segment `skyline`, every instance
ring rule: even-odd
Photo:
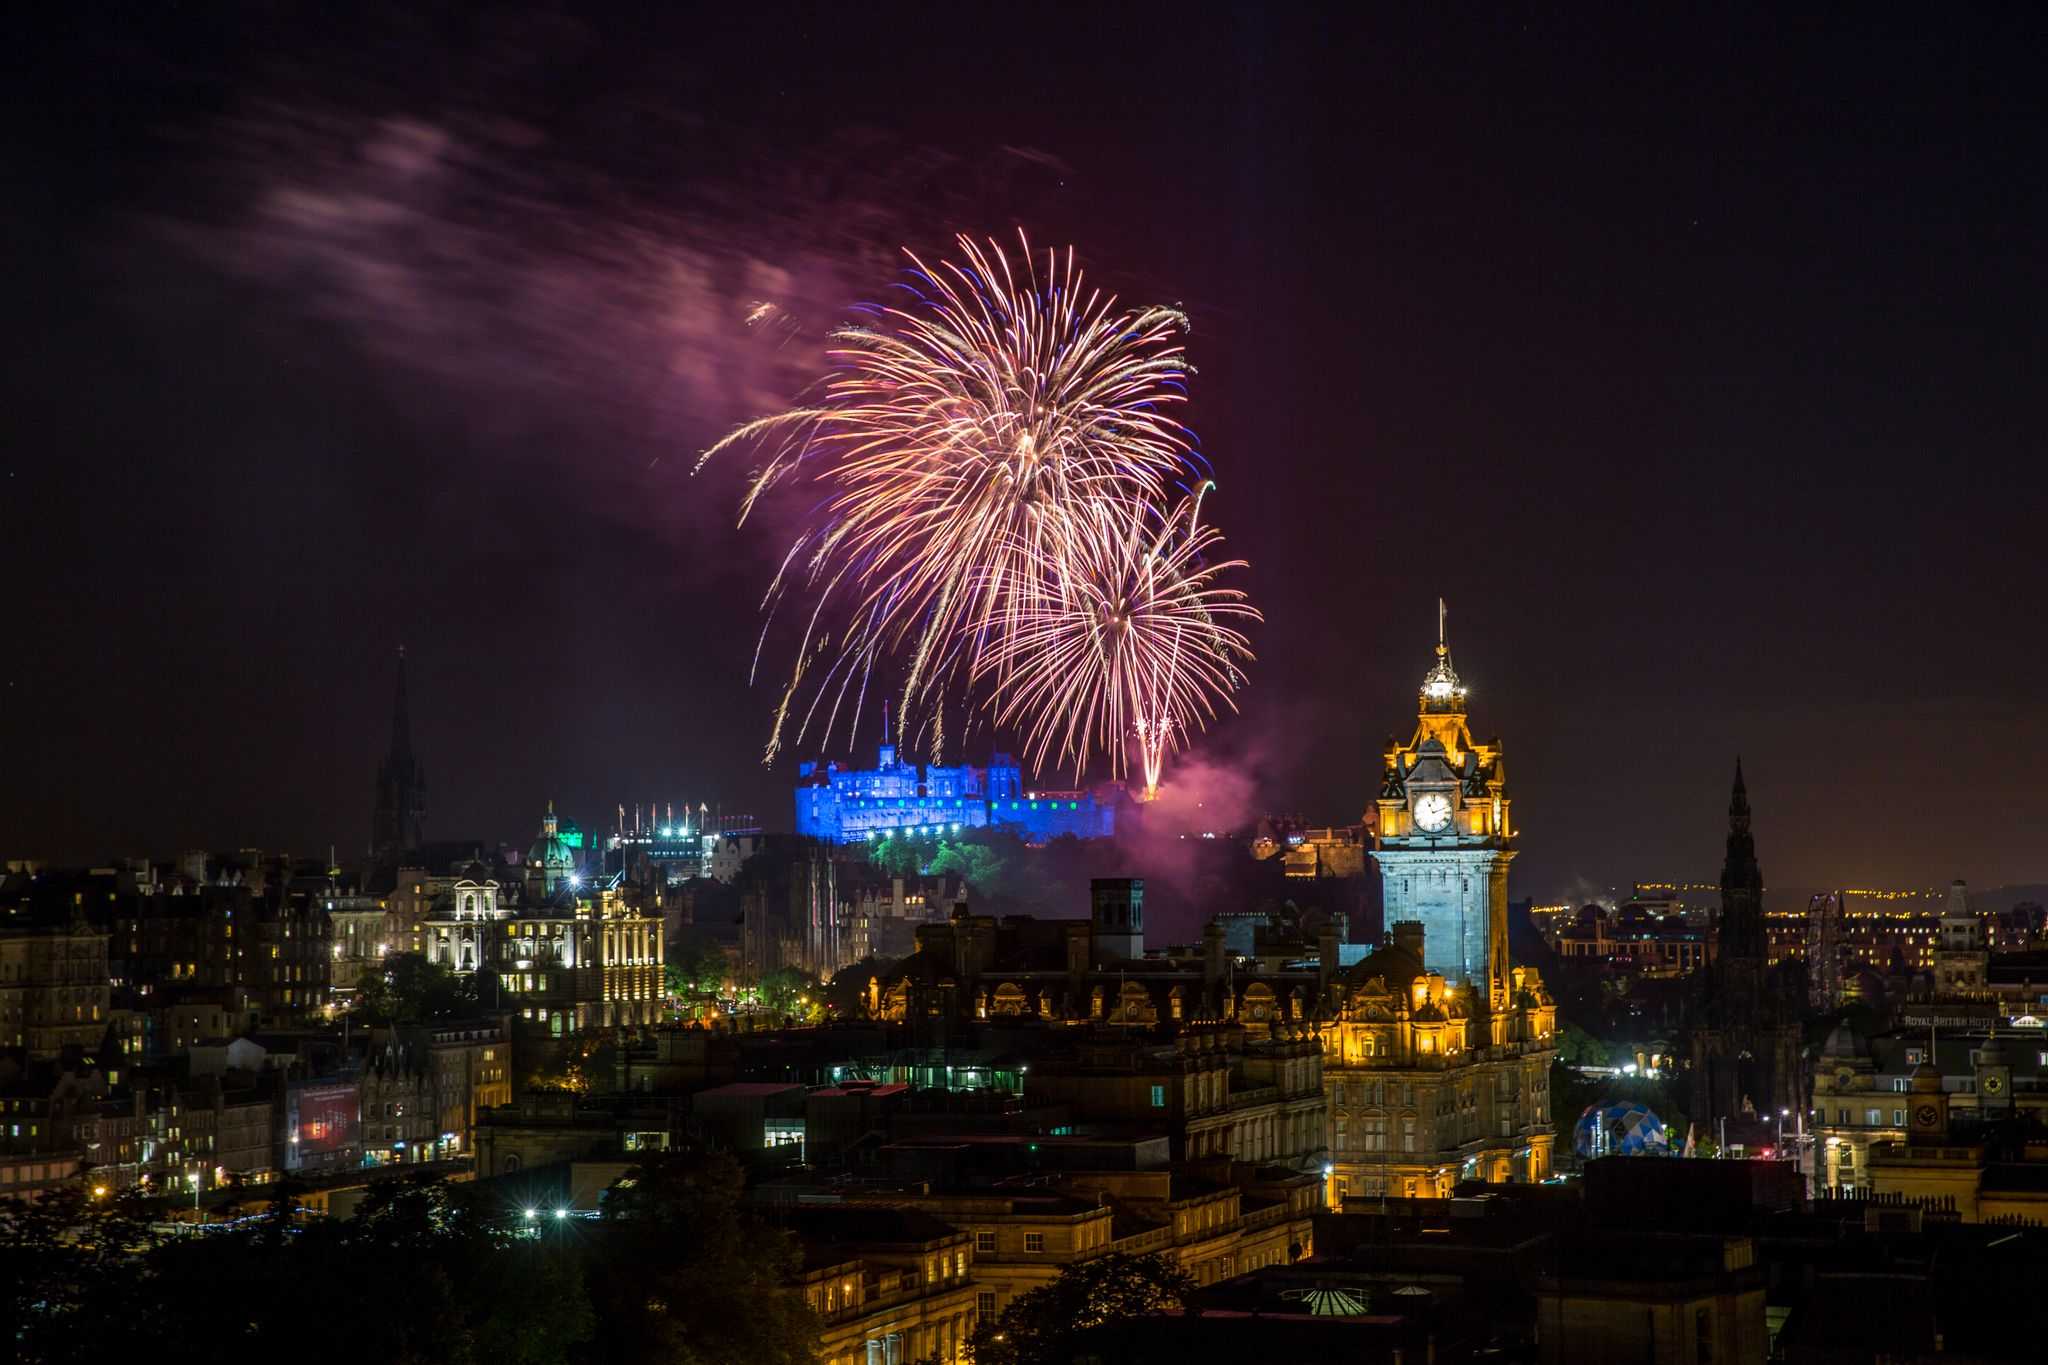
[[[744,471],[683,472],[732,422],[789,400],[814,373],[825,328],[889,281],[900,248],[941,248],[954,230],[1078,243],[1082,265],[1129,301],[1185,307],[1201,384],[1192,409],[1263,624],[1244,704],[1195,750],[1205,767],[1243,777],[1255,808],[1347,823],[1365,808],[1386,734],[1406,735],[1441,595],[1479,735],[1501,737],[1524,831],[1515,895],[1652,877],[1712,880],[1728,773],[1744,759],[1767,884],[1994,885],[2048,881],[2028,833],[2048,822],[2043,633],[2026,611],[2046,488],[2029,440],[2045,285],[2030,248],[2047,216],[2041,107],[2022,54],[2038,49],[2040,16],[1973,15],[1945,30],[1875,15],[1824,23],[1346,18],[1329,26],[1259,12],[1160,29],[1139,13],[1089,19],[1065,64],[987,83],[963,34],[876,34],[828,15],[775,35],[766,16],[481,20],[264,18],[253,10],[202,16],[70,16],[20,83],[32,186],[9,236],[48,267],[10,277],[6,572],[23,584],[0,677],[3,855],[76,860],[226,841],[310,851],[364,842],[397,647],[409,649],[416,746],[434,781],[428,833],[521,839],[547,799],[588,815],[634,793],[720,800],[785,825],[793,764],[758,766],[776,688],[743,683],[773,539],[734,532]],[[866,83],[843,72],[893,45],[924,79]],[[388,59],[397,41],[433,43],[444,73]],[[774,44],[774,75],[720,58]],[[760,298],[776,303],[772,335],[744,321]]]

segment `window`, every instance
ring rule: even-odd
[[[1024,1237],[1024,1248],[1027,1253],[1042,1253],[1044,1249],[1044,1234],[1036,1232],[1027,1232]]]
[[[1850,1112],[1845,1106],[1837,1109],[1837,1122],[1842,1125],[1848,1125],[1851,1121],[1850,1116]]]
[[[1892,1125],[1902,1127],[1906,1124],[1906,1110],[1902,1108],[1897,1108],[1892,1111]]]
[[[992,1291],[982,1291],[977,1293],[976,1307],[978,1315],[983,1318],[989,1318],[995,1316],[997,1312],[997,1294]]]
[[[978,1254],[993,1254],[997,1249],[997,1234],[992,1231],[982,1231],[975,1234],[975,1249]]]
[[[1870,1108],[1865,1111],[1866,1123],[1870,1126],[1879,1126],[1882,1122],[1881,1110],[1874,1108]]]
[[[1166,1089],[1164,1085],[1155,1085],[1150,1087],[1150,1094],[1151,1108],[1166,1108]]]
[[[1891,1090],[1895,1092],[1907,1092],[1909,1089],[1909,1082],[1907,1078],[1902,1077],[1892,1078]]]

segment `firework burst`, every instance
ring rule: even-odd
[[[1218,587],[1202,556],[1217,538],[1196,520],[1206,472],[1189,432],[1171,415],[1185,399],[1184,315],[1169,307],[1129,308],[1086,284],[1072,253],[1044,253],[1042,273],[1026,243],[1016,266],[1001,248],[959,238],[960,259],[928,266],[913,254],[902,306],[869,308],[866,322],[833,333],[834,370],[819,386],[817,402],[744,425],[704,455],[747,444],[763,455],[742,507],[742,523],[772,489],[810,482],[823,489],[809,526],[795,538],[764,600],[770,618],[792,596],[806,601],[796,665],[781,698],[766,754],[847,720],[849,743],[869,684],[885,661],[901,671],[899,710],[907,741],[943,748],[947,684],[965,679],[987,689],[988,712],[1023,731],[1028,752],[1072,762],[1078,774],[1097,751],[1122,772],[1127,744],[1156,757],[1141,764],[1152,786],[1170,734],[1214,713],[1213,700],[1242,682],[1234,661],[1250,657],[1224,617],[1255,616],[1241,595]],[[1060,711],[1084,696],[1048,674],[1074,657],[1054,624],[1117,596],[1154,603],[1122,644],[1097,651],[1086,718]]]
[[[1092,754],[1106,753],[1117,776],[1130,769],[1142,776],[1146,800],[1156,794],[1166,752],[1190,729],[1202,729],[1245,681],[1241,665],[1252,658],[1248,641],[1237,625],[1261,619],[1244,592],[1219,581],[1245,562],[1213,560],[1222,536],[1198,519],[1204,487],[1163,515],[1117,501],[1077,510],[1059,562],[1043,565],[1039,592],[1020,608],[1013,626],[978,657],[972,676],[988,685],[987,707],[997,723],[1021,729],[1032,765],[1071,764],[1078,778]]]

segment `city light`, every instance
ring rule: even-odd
[[[534,1220],[537,1216],[537,1210],[530,1208],[524,1209],[524,1218],[529,1221]]]

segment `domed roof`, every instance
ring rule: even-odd
[[[560,837],[557,818],[551,800],[540,834],[528,851],[528,860],[533,866],[546,870],[568,871],[574,867],[574,856],[568,844]]]

